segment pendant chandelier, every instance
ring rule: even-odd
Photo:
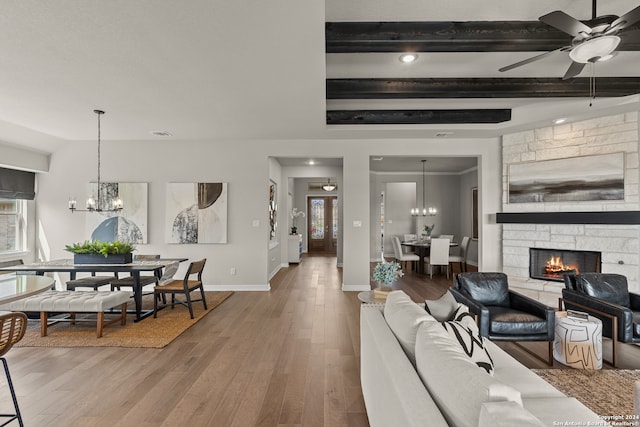
[[[325,191],[330,192],[335,190],[336,186],[336,185],[331,183],[329,177],[328,182],[328,183],[323,185],[322,188]]]
[[[98,118],[97,158],[97,195],[94,199],[93,193],[86,201],[86,209],[77,209],[76,206],[77,202],[74,196],[69,199],[69,209],[73,212],[77,211],[84,212],[120,212],[123,208],[123,201],[117,196],[111,200],[102,197],[103,187],[101,180],[101,135],[100,118],[104,111],[95,109],[94,111]]]
[[[434,207],[426,207],[426,192],[425,173],[425,169],[426,159],[421,160],[422,164],[422,190],[423,194],[422,201],[423,206],[422,207],[422,211],[416,207],[411,209],[411,216],[417,216],[419,215],[424,216],[435,216],[437,213],[437,209]]]

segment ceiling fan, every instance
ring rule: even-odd
[[[570,45],[561,47],[498,69],[503,72],[541,59],[556,52],[567,52],[572,62],[562,79],[567,79],[577,76],[583,69],[587,63],[593,63],[604,60],[610,59],[621,40],[621,35],[617,35],[620,31],[631,26],[640,21],[640,5],[619,18],[614,15],[596,17],[596,0],[593,0],[592,9],[592,19],[584,23],[561,11],[554,11],[538,18],[541,22],[556,28],[572,36],[573,40]],[[633,37],[638,37],[636,32]]]

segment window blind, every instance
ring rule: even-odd
[[[13,199],[20,199],[33,200],[35,197],[35,173],[24,171],[4,168],[0,168],[0,198]]]

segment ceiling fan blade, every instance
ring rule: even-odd
[[[569,47],[562,47],[551,51],[548,51],[543,53],[529,58],[515,63],[501,68],[498,70],[501,72],[509,71],[510,70],[530,63],[544,58],[545,57],[550,55],[555,52],[567,49]]]
[[[636,22],[640,21],[640,6],[639,6],[624,15],[618,18],[612,22],[609,28],[614,31],[617,31],[635,24]],[[610,31],[608,28],[607,33]]]
[[[554,27],[562,31],[575,37],[582,32],[589,34],[591,33],[591,28],[585,24],[581,22],[562,11],[553,11],[539,18],[540,21],[546,24]]]
[[[576,76],[581,73],[586,64],[584,63],[580,63],[572,61],[572,63],[565,74],[562,79],[565,80],[572,78]]]
[[[616,50],[626,50],[623,48],[625,43],[634,43],[632,44],[640,43],[640,30],[628,30],[623,33],[619,34],[619,35],[621,39],[620,47]]]

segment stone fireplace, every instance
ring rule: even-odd
[[[597,251],[585,251],[558,249],[534,248],[529,248],[529,277],[533,279],[548,280],[562,282],[564,281],[563,274],[578,274],[588,272],[601,272],[601,252]]]
[[[557,307],[564,283],[557,277],[547,277],[542,270],[530,271],[531,247],[546,255],[561,252],[560,258],[565,265],[573,262],[566,254],[599,253],[599,259],[590,259],[591,267],[577,267],[601,272],[623,274],[628,278],[630,291],[640,292],[640,221],[620,221],[615,213],[640,212],[640,184],[639,133],[638,112],[630,112],[617,115],[536,129],[502,136],[503,179],[502,214],[519,216],[522,221],[502,222],[502,270],[508,275],[510,287],[550,306]],[[624,201],[545,202],[508,203],[509,164],[540,161],[611,153],[624,152]],[[576,218],[587,218],[567,222],[566,213],[577,213]],[[592,221],[593,216],[599,219],[604,221]]]

